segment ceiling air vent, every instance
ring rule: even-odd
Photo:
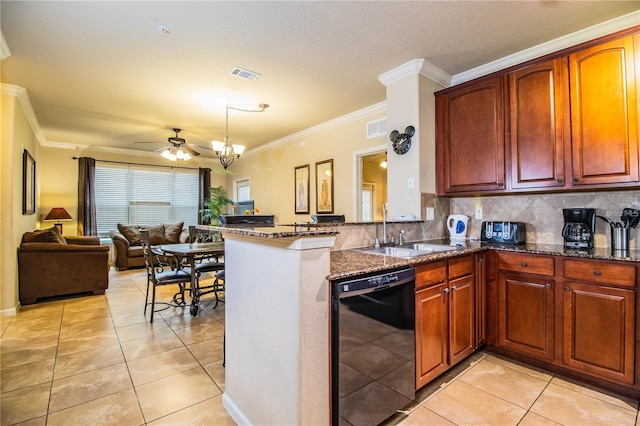
[[[380,119],[373,121],[367,123],[367,140],[372,138],[386,135],[387,125],[387,118],[385,117]]]
[[[232,67],[234,68],[230,71],[230,75],[237,76],[235,77],[254,81],[262,74],[238,67]]]

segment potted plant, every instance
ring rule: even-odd
[[[227,197],[226,192],[222,186],[210,188],[209,200],[205,200],[205,208],[201,212],[203,221],[205,224],[218,225],[220,224],[219,217],[225,207],[233,204],[233,201]]]

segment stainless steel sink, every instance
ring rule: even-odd
[[[358,249],[358,251],[371,254],[386,255],[394,257],[403,258],[410,258],[429,254],[429,251],[417,250],[408,246],[406,247],[382,247],[378,248]]]
[[[457,246],[451,246],[443,244],[423,243],[415,243],[404,246],[383,247],[377,248],[370,248],[356,249],[356,251],[371,254],[384,255],[401,258],[410,258],[427,255],[432,253],[453,251],[457,250]]]
[[[442,252],[453,251],[457,249],[457,247],[444,244],[422,243],[415,243],[408,246],[415,250],[427,251],[432,252]]]

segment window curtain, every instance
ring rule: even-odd
[[[210,194],[211,180],[211,168],[199,168],[199,203],[200,209],[204,209],[206,207],[205,203],[209,198]],[[203,215],[199,211],[198,218],[198,223],[203,225]]]
[[[96,206],[95,197],[95,159],[87,157],[79,157],[78,182],[77,235],[97,236]]]

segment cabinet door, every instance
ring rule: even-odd
[[[449,295],[450,300],[449,303],[449,355],[450,365],[453,365],[462,360],[474,352],[475,333],[475,317],[474,276],[470,275],[465,277],[449,281],[449,286],[450,290]]]
[[[638,122],[636,92],[636,73],[634,61],[634,38],[638,43],[638,36],[629,36],[569,55],[570,74],[573,186],[638,182]]]
[[[501,272],[498,281],[499,290],[498,301],[499,308],[498,317],[498,345],[530,356],[545,360],[552,360],[554,353],[553,349],[554,339],[554,283],[552,279],[543,277],[507,272]]]
[[[502,77],[498,77],[436,97],[437,134],[436,151],[438,169],[438,194],[447,194],[480,191],[505,190],[504,143],[504,116],[503,83]]]
[[[631,290],[571,282],[564,282],[564,300],[563,363],[579,371],[624,383],[633,384],[634,380],[635,310],[635,292]]]
[[[567,83],[563,85],[563,66],[566,74],[566,59],[557,59],[509,73],[510,125],[509,145],[510,149],[510,187],[514,189],[535,188],[563,188],[565,180],[564,161],[564,103],[568,101]]]
[[[445,282],[416,292],[416,387],[420,388],[439,375],[447,370],[449,366],[447,359],[448,335],[448,288]]]

